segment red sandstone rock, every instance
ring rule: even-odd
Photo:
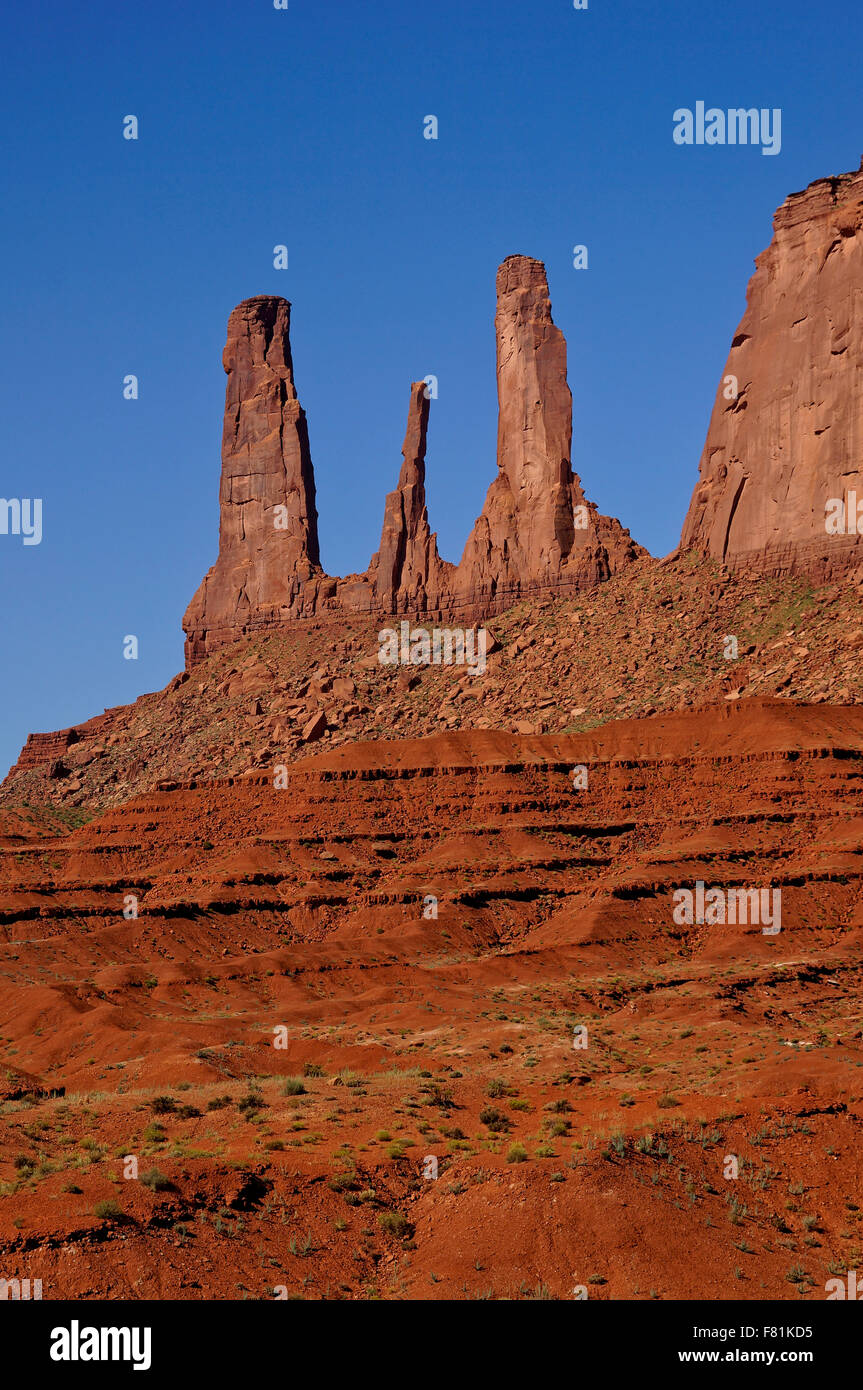
[[[228,376],[223,429],[219,556],[190,604],[183,622],[187,635],[187,666],[205,654],[206,650],[304,609],[303,596],[306,585],[314,597],[320,568],[314,481],[305,416],[296,397],[289,337],[290,303],[278,297],[258,296],[238,304],[230,316],[223,364]]]
[[[587,502],[571,465],[572,401],[566,373],[566,342],[553,322],[545,268],[541,261],[518,255],[507,258],[498,269],[496,327],[499,416],[497,457],[498,473],[466,546],[453,585],[459,604],[470,610],[497,611],[523,597],[547,592],[558,593],[593,586],[645,553],[615,520],[599,516],[595,506]]]
[[[323,711],[317,711],[309,720],[304,727],[302,731],[302,738],[304,742],[311,742],[316,740],[321,737],[328,727],[327,717]]]
[[[17,772],[48,762],[52,764],[61,761],[61,757],[78,739],[73,729],[69,728],[54,732],[29,734],[15,766]]]
[[[853,490],[863,502],[860,454],[863,427],[863,165],[860,171],[814,182],[805,191],[790,196],[775,213],[773,242],[759,257],[747,293],[747,309],[736,332],[716,398],[696,485],[682,532],[681,546],[703,550],[731,567],[744,566],[769,575],[799,570],[820,581],[863,561],[859,534],[829,535],[825,528],[825,509],[831,498],[844,499]]]
[[[144,696],[135,701],[132,707],[113,707],[79,725],[53,732],[30,734],[16,764],[10,771],[15,774],[56,762],[64,763],[77,761],[77,752],[70,755],[69,751],[83,741],[97,737],[113,722],[114,716],[128,708],[139,707],[153,696]],[[101,745],[90,743],[89,748],[90,758],[101,755],[105,750]]]
[[[230,315],[224,365],[228,375],[223,443],[219,556],[184,615],[187,669],[216,649],[255,630],[314,615],[367,613],[481,621],[525,596],[567,592],[596,584],[645,553],[614,519],[603,517],[587,502],[571,466],[571,396],[566,380],[566,345],[553,322],[544,266],[531,258],[515,255],[503,263],[498,274],[497,346],[499,407],[498,474],[457,567],[440,559],[425,502],[425,452],[429,405],[424,383],[413,383],[398,487],[387,496],[380,546],[365,573],[337,579],[324,575],[319,562],[314,481],[304,416],[295,393],[289,338],[290,305],[283,299],[262,296],[242,302]]]
[[[424,382],[412,383],[406,435],[402,451],[403,462],[396,490],[387,496],[379,551],[370,562],[368,575],[373,587],[376,606],[381,613],[422,613],[437,606],[444,572],[453,568],[442,563],[437,551],[436,536],[430,531],[425,494],[425,454],[429,409],[427,388]]]

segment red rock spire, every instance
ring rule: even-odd
[[[403,461],[396,490],[387,496],[379,551],[372,559],[369,569],[369,577],[374,586],[376,604],[382,613],[416,612],[423,613],[438,603],[442,569],[435,537],[430,531],[425,494],[425,454],[429,412],[429,401],[425,382],[415,382],[411,386],[407,428],[402,452]]]
[[[315,488],[305,415],[296,396],[290,345],[290,303],[279,297],[259,296],[241,302],[230,314],[223,363],[227,378],[222,449],[219,556],[189,606],[184,619],[189,655],[193,661],[222,634],[228,641],[264,621],[285,616],[294,609],[301,587],[320,572]]]
[[[599,515],[595,506],[587,502],[571,466],[572,398],[567,381],[565,337],[553,322],[545,268],[542,261],[516,254],[503,261],[497,273],[497,309],[495,318],[499,413],[497,455],[498,472],[466,546],[455,580],[456,593],[464,606],[499,605],[532,594],[579,589],[608,578],[618,568],[645,553],[616,521]]]
[[[289,338],[290,305],[283,299],[262,296],[243,302],[231,313],[223,362],[228,375],[222,457],[220,547],[217,559],[185,613],[187,666],[248,632],[323,612],[442,617],[479,622],[522,598],[566,592],[596,584],[643,553],[616,520],[600,516],[585,498],[570,463],[572,404],[566,377],[566,343],[552,319],[544,265],[531,257],[513,256],[498,271],[496,328],[499,411],[497,474],[457,567],[440,559],[425,502],[425,450],[429,405],[423,382],[413,383],[398,487],[387,496],[380,547],[364,574],[338,579],[323,575],[319,560],[315,490],[305,419],[294,388]]]

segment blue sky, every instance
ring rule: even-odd
[[[4,10],[0,232],[4,319],[0,363],[5,400],[0,496],[43,498],[43,543],[34,547],[0,534],[3,615],[0,774],[31,730],[59,728],[163,685],[182,665],[181,614],[216,553],[225,320],[234,303],[256,293],[280,293],[292,301],[295,380],[308,420],[318,491],[322,561],[331,574],[362,570],[378,543],[385,494],[397,477],[410,382],[432,372],[440,379],[429,432],[427,496],[442,555],[456,561],[495,471],[494,281],[498,262],[517,251],[545,260],[556,320],[567,336],[575,425],[573,461],[588,495],[658,555],[676,545],[720,375],[755,257],[769,242],[773,208],[813,179],[858,167],[863,147],[858,61],[863,23],[846,1],[702,4],[593,1],[581,12],[567,0],[409,5],[391,0],[290,0],[286,12],[263,0],[71,6],[50,1]],[[680,147],[672,140],[672,112],[702,99],[718,107],[782,108],[782,151],[772,158],[751,147]],[[140,399],[123,400],[125,374],[139,376]],[[124,635],[139,636],[139,660],[123,660]],[[273,246],[289,246],[289,270],[273,269]],[[589,269],[572,268],[573,245],[588,245]],[[122,139],[125,115],[139,117],[139,140]],[[425,115],[438,116],[439,140],[423,139]]]

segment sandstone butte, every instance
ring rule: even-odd
[[[825,520],[831,499],[863,501],[863,389],[863,164],[858,171],[818,181],[786,199],[775,215],[772,244],[756,259],[756,270],[748,287],[747,308],[732,341],[699,466],[699,477],[682,530],[681,547],[701,549],[729,567],[774,574],[796,571],[818,582],[838,577],[863,560],[857,528],[849,524],[847,534],[827,534]]]
[[[230,314],[223,364],[227,375],[220,496],[219,556],[190,603],[184,619],[187,670],[208,653],[262,629],[313,616],[368,613],[479,621],[533,596],[573,592],[595,585],[646,553],[616,520],[601,515],[585,497],[571,464],[572,400],[566,373],[566,342],[553,320],[545,269],[540,261],[519,254],[505,259],[497,274],[496,346],[499,411],[496,474],[458,565],[441,560],[429,522],[425,494],[425,458],[430,406],[424,382],[411,384],[402,466],[396,489],[386,499],[380,545],[365,573],[340,579],[326,575],[320,565],[314,478],[305,416],[297,400],[290,344],[290,303],[278,297],[259,296],[242,302]]]

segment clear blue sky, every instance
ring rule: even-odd
[[[256,293],[279,293],[292,300],[295,373],[315,460],[323,564],[334,574],[363,569],[378,543],[385,494],[397,476],[410,381],[434,372],[441,382],[429,429],[429,512],[444,556],[456,561],[495,471],[494,276],[499,261],[517,251],[546,260],[555,318],[567,336],[575,415],[574,464],[590,497],[658,555],[677,544],[716,388],[755,257],[768,243],[773,208],[812,179],[858,167],[863,149],[859,64],[863,23],[849,0],[756,0],[718,5],[597,1],[576,12],[569,0],[443,0],[424,6],[385,0],[293,0],[280,12],[267,0],[7,5],[4,9],[0,242],[4,319],[0,356],[4,403],[0,496],[44,499],[43,544],[0,535],[3,610],[0,774],[30,731],[61,727],[163,685],[182,665],[181,613],[216,554],[225,321],[234,303]],[[702,98],[710,105],[782,108],[782,152],[775,158],[748,147],[677,147],[671,113]],[[139,375],[140,400],[122,400],[125,374]],[[589,246],[589,270],[572,269],[573,244]],[[289,270],[273,270],[272,247],[288,244]],[[124,635],[140,637],[139,661],[123,660]],[[121,138],[127,113],[140,119],[138,142]],[[422,139],[425,115],[439,117],[439,140]]]

